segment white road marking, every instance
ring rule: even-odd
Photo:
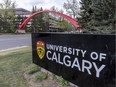
[[[7,49],[1,50],[0,51],[1,52],[9,51],[21,48],[29,47],[27,46],[19,46],[21,47],[16,47]]]

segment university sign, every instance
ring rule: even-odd
[[[114,87],[115,85],[115,60],[116,62],[115,55],[115,35],[97,35],[73,34],[69,34],[49,33],[33,33],[32,36],[32,42],[33,58],[33,62],[38,65],[55,74],[59,76],[61,76],[65,79],[79,86],[80,87]]]

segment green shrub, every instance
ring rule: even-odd
[[[42,81],[48,78],[48,73],[42,73],[42,74],[37,76],[36,79],[36,81]]]
[[[37,65],[34,66],[30,69],[29,70],[28,74],[33,74],[39,71],[40,71],[40,70],[39,66],[35,66]]]
[[[68,83],[66,80],[61,77],[60,79],[59,77],[59,83],[64,87],[66,87]]]

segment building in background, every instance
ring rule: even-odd
[[[32,14],[33,13],[25,9],[21,8],[16,8],[15,11],[16,16],[15,21],[15,27],[18,29],[20,25],[21,25],[24,20]],[[27,29],[28,28],[31,26],[31,22],[30,21],[27,25]]]

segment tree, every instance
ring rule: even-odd
[[[90,0],[81,0],[81,3],[80,1],[81,6],[80,10],[81,10],[79,14],[81,17],[79,21],[80,22],[82,27],[84,27],[88,25],[86,24],[90,21],[92,13],[93,13],[91,9],[92,1]]]
[[[75,30],[73,25],[67,21],[66,20],[62,20],[60,23],[60,28],[64,31],[71,31]]]
[[[3,21],[2,20],[2,16],[0,14],[0,32],[2,32]]]
[[[115,15],[116,13],[115,8],[115,4],[116,6],[115,0],[96,0],[98,1],[94,0],[81,0],[81,12],[80,14],[81,18],[78,18],[78,19],[80,23],[83,27],[84,29],[85,27],[85,31],[91,33],[114,33],[115,31],[115,20],[116,22]]]
[[[14,1],[13,3],[11,0],[3,0],[3,2],[0,6],[0,12],[3,24],[2,27],[4,32],[14,32],[15,31],[14,27],[15,27],[13,23],[14,23],[15,17],[15,11],[14,13],[15,5],[16,5]]]
[[[41,31],[45,32],[46,31],[45,27],[46,29],[45,24],[45,22],[43,18],[44,18],[44,13],[42,13],[38,15],[38,21],[39,31]],[[42,11],[43,10],[42,6],[38,11]]]
[[[31,22],[31,27],[30,31],[32,32],[36,32],[37,21],[37,17],[35,16],[34,16]],[[32,14],[36,12],[37,12],[37,10],[36,6],[33,6],[32,10]]]
[[[60,30],[58,31],[70,31],[74,30],[74,25],[73,27],[71,23],[70,23],[62,17],[55,14],[53,14],[49,15],[53,18],[49,21],[51,25],[51,27],[58,29]],[[53,7],[52,5],[51,10],[58,12],[63,13],[63,10],[61,8],[60,10],[54,6]]]
[[[64,8],[65,9],[66,9],[67,14],[68,14],[74,18],[76,19],[78,17],[79,9],[79,5],[78,0],[67,0],[67,2],[65,2],[63,6]]]
[[[48,23],[45,19],[45,15],[47,17],[48,14],[44,13],[40,13],[42,14],[39,14],[33,17],[32,22],[31,20],[32,23],[31,24],[32,32],[44,32],[48,30]],[[42,7],[39,9],[36,8],[36,6],[33,6],[32,13],[34,13],[38,11],[42,11],[44,9]]]

